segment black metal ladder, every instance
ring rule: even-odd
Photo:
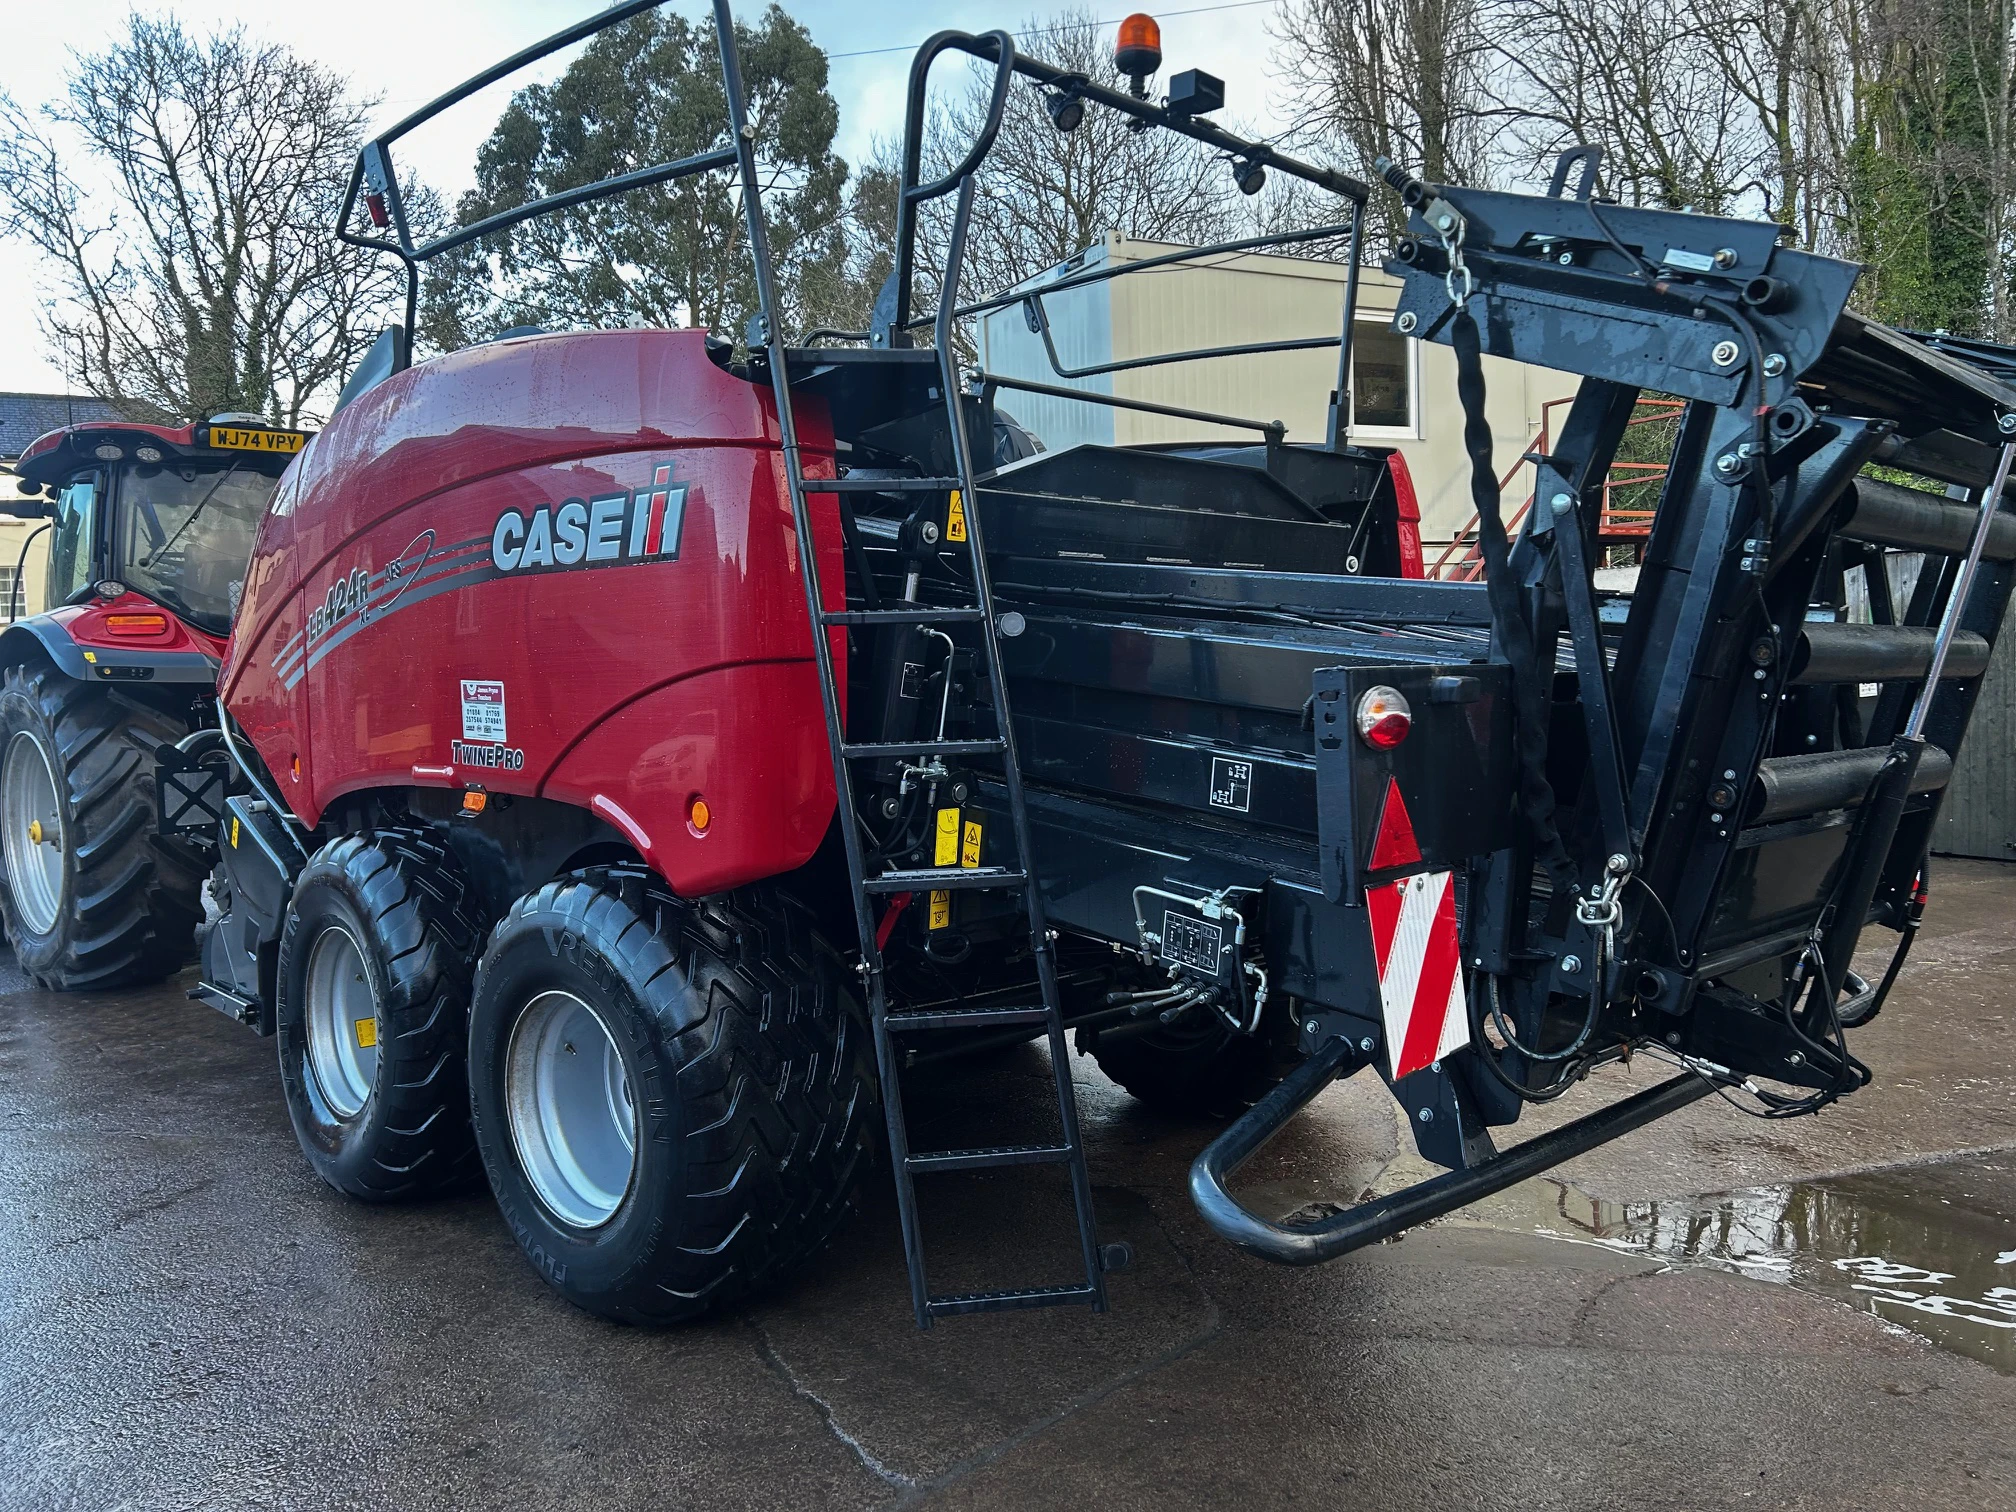
[[[868,999],[914,1313],[921,1329],[938,1316],[1080,1303],[1105,1311],[1105,1255],[1097,1241],[1090,1183],[1058,993],[1053,946],[1038,885],[997,637],[994,604],[974,492],[971,444],[962,413],[951,336],[951,314],[973,190],[970,174],[961,180],[947,275],[936,330],[937,373],[955,449],[957,476],[890,480],[807,479],[802,468],[752,143],[744,131],[745,98],[725,0],[716,0],[731,118],[739,150],[741,185],[758,288],[761,345],[767,354],[814,644],[860,948],[859,968]],[[980,1170],[1051,1163],[1068,1169],[1084,1278],[1071,1284],[934,1296],[928,1286],[915,1184],[918,1174]],[[1017,1026],[1046,1030],[1062,1135],[1058,1143],[912,1151],[899,1081],[900,1037],[921,1031]],[[1020,891],[1041,993],[1037,1004],[891,1012],[873,899],[956,890]],[[962,500],[975,603],[948,607],[911,603],[898,608],[828,611],[822,587],[809,497],[815,493],[950,493]],[[830,631],[883,625],[973,626],[980,668],[989,686],[995,735],[985,738],[894,742],[849,742],[833,662]],[[1013,865],[942,865],[868,872],[854,801],[854,768],[865,761],[985,757],[999,762],[1014,841]]]

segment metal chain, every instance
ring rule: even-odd
[[[1448,258],[1449,266],[1444,279],[1445,287],[1452,305],[1459,309],[1464,307],[1475,291],[1475,279],[1463,256],[1463,245],[1467,230],[1467,220],[1460,216],[1452,216],[1453,227],[1437,230],[1438,239]],[[1462,294],[1458,295],[1456,281],[1460,275],[1462,283]]]

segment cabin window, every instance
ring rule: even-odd
[[[1392,332],[1385,316],[1359,321],[1354,334],[1352,360],[1353,379],[1352,392],[1353,424],[1355,430],[1416,434],[1415,405],[1417,382],[1416,341]]]

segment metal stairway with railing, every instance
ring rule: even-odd
[[[906,493],[973,500],[972,442],[963,420],[952,338],[952,314],[973,194],[972,172],[905,192],[916,202],[957,190],[956,211],[935,334],[937,389],[945,404],[956,463],[956,476],[862,479],[808,478],[804,472],[793,408],[789,357],[783,341],[753,145],[745,130],[746,100],[724,0],[715,0],[760,312],[749,343],[768,360],[811,624],[860,951],[858,968],[869,1007],[913,1308],[920,1329],[939,1316],[1071,1304],[1106,1308],[1105,1270],[1124,1264],[1125,1246],[1100,1247],[1061,1011],[1053,945],[1038,884],[997,636],[995,612],[978,510],[966,509],[964,531],[974,602],[959,607],[909,602],[901,607],[829,610],[819,571],[811,497],[851,492]],[[1084,1275],[1070,1284],[934,1295],[928,1286],[915,1177],[1038,1164],[1067,1167]],[[1046,1034],[1062,1136],[1055,1143],[912,1151],[900,1085],[901,1039],[919,1032],[1015,1027],[1041,1027]],[[958,890],[988,890],[1021,895],[1041,1001],[1024,1005],[937,1008],[931,1011],[891,1011],[874,900]],[[900,742],[849,742],[830,633],[881,626],[968,627],[977,669],[988,688],[992,736]],[[1013,837],[1013,862],[1003,865],[950,865],[869,871],[854,803],[856,767],[893,759],[941,764],[948,758],[997,762]],[[877,354],[892,363],[916,359],[914,348]]]

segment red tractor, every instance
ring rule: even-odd
[[[15,465],[24,497],[9,512],[50,522],[43,613],[14,621],[0,636],[0,841],[6,935],[23,969],[47,987],[65,990],[105,988],[158,979],[189,960],[206,863],[188,844],[157,834],[156,751],[214,720],[216,678],[255,533],[278,478],[306,438],[249,415],[228,414],[178,428],[106,420],[76,424],[35,439]]]

